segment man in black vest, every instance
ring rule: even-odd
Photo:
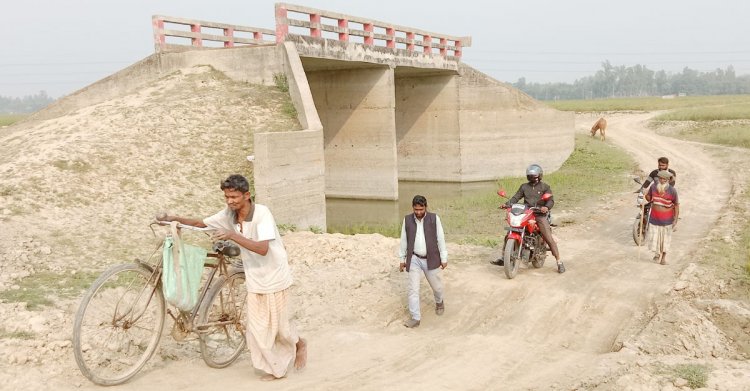
[[[433,291],[436,304],[436,315],[444,314],[443,286],[439,272],[447,266],[447,252],[442,225],[440,219],[436,214],[427,212],[427,199],[423,196],[417,195],[412,199],[413,213],[405,216],[402,224],[401,243],[399,254],[401,259],[400,272],[406,270],[409,274],[408,307],[412,317],[403,324],[410,329],[419,326],[421,317],[419,296],[420,288],[421,274],[424,274]]]

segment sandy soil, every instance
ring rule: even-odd
[[[676,376],[672,368],[682,364],[706,365],[709,390],[750,390],[750,305],[727,297],[735,281],[726,278],[709,264],[696,263],[709,240],[733,240],[714,225],[732,220],[735,209],[731,196],[747,190],[747,180],[737,174],[750,168],[748,158],[729,149],[679,141],[657,135],[644,126],[651,113],[608,114],[607,142],[630,151],[644,172],[653,168],[657,156],[669,156],[677,173],[683,212],[667,267],[651,262],[652,254],[633,245],[630,227],[636,212],[633,193],[618,193],[577,210],[557,211],[573,223],[555,230],[568,271],[560,276],[550,260],[542,269],[522,269],[514,280],[505,279],[502,269],[489,264],[498,251],[482,247],[449,244],[450,263],[443,276],[446,287],[446,313],[438,318],[427,286],[422,286],[423,319],[419,329],[406,329],[406,276],[397,269],[397,240],[377,235],[290,233],[284,237],[295,275],[295,320],[303,336],[309,340],[308,367],[274,383],[261,382],[246,353],[228,369],[211,369],[202,362],[197,341],[175,342],[165,333],[156,355],[138,376],[116,389],[129,390],[275,389],[361,389],[666,390],[689,389],[687,381]],[[103,221],[99,214],[113,211],[119,214],[110,242],[144,243],[142,223],[160,205],[189,214],[175,203],[129,191],[92,168],[88,172],[105,186],[90,190],[97,201],[78,207],[50,206],[39,198],[56,187],[42,182],[56,179],[53,169],[37,170],[31,178],[23,170],[69,147],[69,154],[91,155],[97,144],[85,144],[97,131],[114,127],[100,121],[123,107],[145,107],[146,93],[60,118],[0,134],[2,146],[27,145],[33,150],[4,156],[0,161],[3,229],[0,233],[0,290],[19,289],[14,280],[44,268],[69,273],[71,269],[100,270],[112,261],[98,257],[83,259],[74,254],[81,248],[66,238],[69,231]],[[72,355],[71,330],[78,299],[59,299],[43,311],[28,311],[22,303],[0,302],[0,332],[31,331],[34,339],[6,338],[0,341],[0,383],[5,390],[39,389],[99,389],[80,374]],[[206,214],[222,206],[220,197],[212,197],[195,186],[190,197],[205,197],[193,215]],[[30,179],[41,183],[42,194],[21,193]],[[576,128],[585,133],[595,118],[580,114]],[[50,129],[68,129],[66,144],[49,135]],[[132,164],[152,169],[169,161],[145,162],[134,156]],[[144,189],[159,181],[142,179],[123,166]],[[38,206],[16,214],[23,197]],[[195,124],[183,123],[185,132],[202,125],[198,117]],[[76,186],[57,181],[58,193]],[[730,163],[739,169],[731,172],[720,169]],[[76,141],[88,149],[76,151]]]

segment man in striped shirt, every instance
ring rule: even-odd
[[[676,190],[669,182],[672,176],[670,172],[666,170],[660,170],[657,174],[658,182],[651,186],[646,196],[646,200],[652,203],[649,220],[649,225],[647,241],[649,244],[649,249],[657,253],[653,260],[663,265],[667,265],[666,258],[666,254],[669,250],[671,243],[671,237],[679,218],[679,198]]]

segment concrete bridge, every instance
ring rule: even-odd
[[[254,168],[256,199],[272,208],[279,223],[326,228],[326,197],[395,200],[398,196],[398,180],[464,182],[491,180],[510,175],[521,175],[528,164],[538,162],[551,172],[559,168],[574,148],[574,115],[549,108],[508,85],[495,80],[461,62],[463,50],[471,45],[471,38],[446,35],[333,12],[280,3],[275,6],[276,29],[266,29],[162,16],[152,17],[156,54],[74,94],[78,97],[47,111],[65,110],[131,91],[150,81],[181,68],[209,64],[235,80],[270,85],[283,74],[304,131],[265,133],[256,131],[254,143]]]

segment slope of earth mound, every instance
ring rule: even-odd
[[[7,128],[0,136],[3,151],[0,161],[0,218],[3,228],[0,232],[0,291],[14,280],[40,270],[61,271],[96,269],[142,255],[142,249],[153,238],[147,224],[156,211],[165,210],[200,216],[216,210],[218,182],[230,173],[242,173],[252,179],[251,166],[244,157],[253,153],[253,132],[300,130],[300,125],[288,108],[292,107],[288,94],[273,87],[234,82],[209,66],[200,66],[172,73],[133,94],[84,108],[59,118]]]

